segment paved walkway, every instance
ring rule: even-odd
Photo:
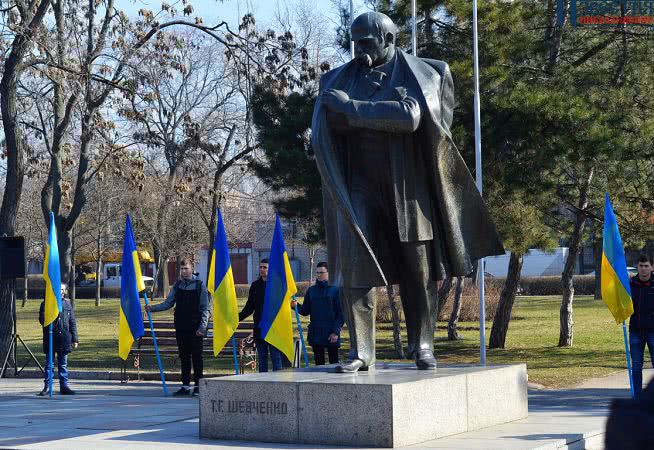
[[[0,448],[39,449],[116,449],[239,448],[316,448],[311,446],[202,440],[198,438],[198,400],[194,398],[162,398],[160,384],[149,382],[134,382],[124,385],[114,381],[90,381],[76,380],[72,385],[77,392],[76,396],[61,396],[56,394],[52,400],[35,396],[42,386],[40,379],[0,379]],[[529,418],[518,421],[428,442],[413,446],[420,448],[483,449],[517,449],[602,448],[604,426],[611,398],[629,396],[626,372],[602,379],[592,380],[578,389],[558,390],[529,390]],[[651,369],[645,379],[652,378]]]

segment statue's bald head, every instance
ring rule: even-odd
[[[385,39],[387,32],[395,36],[397,29],[395,25],[389,17],[384,14],[377,12],[368,12],[360,15],[352,22],[351,29],[351,34],[354,41],[361,39],[374,37],[380,39]]]
[[[396,26],[388,16],[378,12],[368,12],[358,16],[352,23],[351,28],[351,34],[355,49],[355,60],[362,65],[370,67],[375,67],[391,60],[395,52],[395,37],[397,30]]]

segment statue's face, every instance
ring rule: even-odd
[[[388,52],[388,47],[383,40],[376,37],[366,37],[358,39],[354,35],[354,50],[356,62],[367,67],[375,67],[384,63]]]

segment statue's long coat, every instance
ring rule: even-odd
[[[432,241],[431,275],[433,279],[441,279],[446,276],[461,276],[469,274],[473,269],[473,262],[482,257],[505,253],[501,241],[483,200],[464,161],[452,141],[450,130],[454,100],[453,84],[448,65],[444,62],[418,58],[398,50],[390,78],[389,88],[408,87],[418,94],[422,117],[418,130],[411,134],[390,133],[388,137],[395,201],[390,207],[395,207],[400,242]],[[357,285],[382,286],[397,282],[381,269],[386,266],[371,248],[359,226],[350,200],[346,182],[343,152],[347,149],[342,140],[328,127],[325,107],[317,99],[312,122],[312,143],[323,185],[324,211],[331,279],[338,285],[343,285],[342,262],[351,250],[347,246],[358,245],[369,261],[358,262],[368,267],[364,280],[355,280]],[[357,65],[352,61],[323,75],[320,90],[321,95],[328,89],[347,90],[355,76]]]

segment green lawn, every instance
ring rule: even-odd
[[[560,297],[546,297],[521,297],[517,299],[507,338],[507,348],[503,350],[487,350],[487,363],[492,364],[527,362],[529,380],[552,388],[574,385],[588,378],[599,377],[624,368],[625,360],[621,326],[616,325],[603,302],[587,297],[577,297],[574,304],[574,346],[570,348],[558,348],[559,316]],[[78,300],[75,307],[80,337],[80,348],[70,355],[69,364],[71,369],[102,369],[119,370],[120,363],[117,353],[118,302],[114,300],[104,300],[100,307],[94,307],[94,300]],[[440,364],[475,363],[479,361],[479,330],[477,322],[462,322],[459,329],[464,339],[457,341],[446,341],[445,323],[440,323],[435,342],[436,354]],[[38,324],[38,300],[29,301],[24,308],[18,307],[18,332],[39,357],[43,357],[41,350],[41,329]],[[393,350],[391,324],[384,323],[378,325],[377,354],[379,360],[396,360]],[[205,358],[206,373],[226,373],[232,370],[232,360],[228,357],[215,358]],[[141,367],[145,370],[156,370],[154,356],[142,356]],[[164,365],[168,371],[179,371],[179,363],[173,359],[165,358]],[[172,311],[152,315],[157,319],[172,318]],[[347,354],[347,329],[344,329],[344,347],[340,350],[343,357]],[[26,358],[20,346],[19,361]],[[491,323],[487,323],[486,335],[488,339]]]

